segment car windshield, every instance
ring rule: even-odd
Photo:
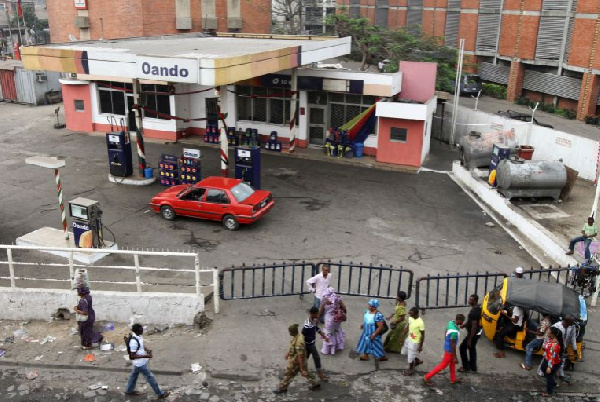
[[[238,202],[242,202],[252,195],[255,191],[253,188],[248,185],[244,183],[240,183],[232,188],[231,187],[231,192],[237,201]]]
[[[465,79],[468,84],[476,84],[481,82],[481,80],[479,76],[466,76],[466,79]]]

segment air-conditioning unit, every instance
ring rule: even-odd
[[[48,78],[46,74],[42,73],[36,73],[36,81],[39,82],[46,82]]]

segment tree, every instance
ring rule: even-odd
[[[440,38],[426,35],[419,26],[415,26],[392,29],[372,25],[367,18],[350,18],[344,14],[336,14],[329,17],[328,22],[335,26],[336,32],[341,36],[351,36],[356,51],[350,56],[361,61],[361,70],[364,70],[368,63],[390,60],[385,67],[386,72],[398,72],[399,61],[411,61],[434,62],[438,64],[436,86],[437,90],[452,92],[455,79],[455,67],[457,63],[457,50],[443,46]]]
[[[303,0],[272,0],[272,17],[275,25],[282,21],[286,25],[281,29],[282,33],[294,35],[301,34],[303,27],[302,22]]]

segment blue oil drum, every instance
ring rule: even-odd
[[[363,156],[364,152],[364,143],[354,143],[354,155],[356,158],[360,158]]]

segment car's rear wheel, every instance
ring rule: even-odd
[[[223,224],[226,229],[233,231],[237,230],[239,228],[239,224],[235,217],[231,215],[226,215],[223,219]]]
[[[166,205],[161,207],[161,213],[164,219],[167,220],[171,221],[174,220],[176,215],[174,211],[170,206]]]

